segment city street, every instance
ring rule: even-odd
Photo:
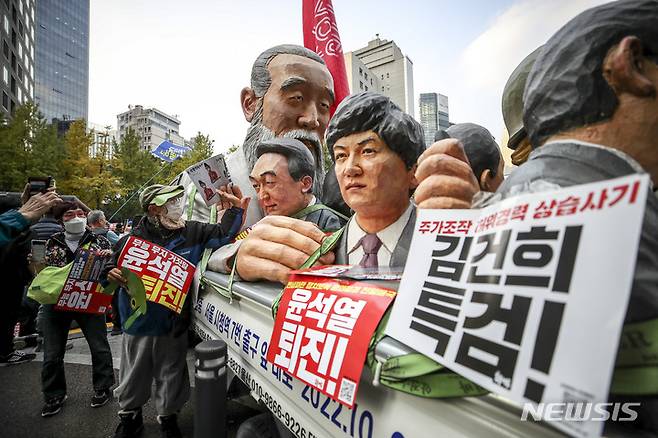
[[[117,414],[118,404],[114,399],[101,408],[90,408],[90,398],[92,394],[91,377],[91,358],[88,347],[83,337],[76,331],[72,331],[69,337],[74,347],[67,351],[65,357],[65,365],[68,390],[68,398],[61,412],[51,418],[42,418],[40,413],[43,402],[40,385],[40,376],[43,354],[38,352],[35,361],[24,364],[0,368],[0,385],[3,389],[3,400],[0,406],[0,436],[5,438],[24,437],[54,438],[67,437],[103,438],[112,436],[118,420]],[[229,436],[233,436],[240,422],[253,414],[254,410],[240,403],[233,401],[228,404],[229,416]],[[187,437],[193,437],[194,411],[194,387],[191,398],[179,416],[179,423],[182,433]],[[150,400],[143,411],[145,427],[143,438],[159,437],[159,429],[153,404]],[[111,336],[107,335],[112,349],[115,374],[117,378],[120,359],[121,336]],[[191,384],[194,385],[193,371],[194,367],[193,350],[188,350],[188,364]],[[22,350],[30,352],[33,348]]]

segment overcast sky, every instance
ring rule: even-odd
[[[90,47],[90,81],[89,122],[116,126],[116,115],[126,110],[129,104],[154,107],[180,118],[182,135],[188,139],[199,131],[214,138],[216,152],[221,152],[233,144],[242,144],[248,125],[242,114],[239,103],[240,90],[248,85],[251,65],[261,51],[276,44],[289,43],[303,44],[301,18],[301,0],[189,0],[91,0]],[[361,48],[378,33],[382,39],[393,40],[413,62],[417,117],[418,94],[425,92],[436,92],[448,95],[451,122],[476,122],[488,128],[497,139],[501,137],[503,126],[500,104],[502,90],[509,75],[522,59],[571,18],[583,10],[604,2],[599,0],[468,0],[457,2],[446,0],[334,0],[333,3],[344,52]]]

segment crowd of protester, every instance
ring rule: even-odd
[[[24,197],[22,207],[0,214],[0,242],[6,293],[0,337],[0,365],[20,364],[35,358],[34,353],[14,352],[12,338],[20,307],[29,308],[33,329],[43,341],[42,387],[45,403],[41,413],[45,418],[59,413],[67,397],[64,364],[68,329],[74,319],[80,326],[93,356],[92,408],[107,404],[115,384],[104,316],[54,310],[53,305],[22,304],[26,287],[43,266],[65,266],[82,247],[113,255],[105,270],[105,283],[119,285],[113,297],[114,333],[121,333],[121,324],[130,313],[130,297],[122,271],[116,267],[118,255],[130,235],[155,243],[197,264],[206,249],[214,250],[207,267],[217,272],[235,272],[236,281],[276,281],[285,284],[289,273],[303,264],[344,264],[403,267],[407,260],[417,209],[466,209],[489,205],[509,196],[605,180],[635,173],[645,173],[658,182],[658,3],[654,0],[634,0],[601,5],[576,16],[518,66],[504,89],[503,112],[516,168],[504,179],[504,161],[496,141],[486,128],[472,123],[460,123],[437,133],[436,142],[426,148],[421,125],[385,96],[370,92],[348,96],[330,117],[334,101],[332,77],[321,58],[305,48],[292,45],[276,46],[261,53],[252,67],[250,86],[241,91],[241,107],[250,126],[245,143],[226,159],[234,184],[219,189],[220,203],[210,208],[185,173],[170,185],[150,185],[139,195],[144,217],[129,230],[110,226],[103,212],[61,200],[54,189]],[[143,431],[142,406],[153,396],[163,436],[181,437],[176,416],[188,399],[190,390],[185,356],[191,312],[189,298],[180,314],[148,301],[148,312],[123,332],[119,381],[114,393],[121,409],[115,437],[136,437]],[[626,323],[658,318],[658,197],[651,191],[647,200]],[[647,399],[642,426],[656,431],[655,400]],[[44,262],[34,261],[30,241],[46,240]],[[326,172],[322,158],[325,144],[334,163]],[[220,223],[210,224],[211,213],[221,213]],[[329,237],[332,245],[320,245]]]

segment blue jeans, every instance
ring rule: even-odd
[[[94,390],[102,390],[109,389],[115,382],[112,361],[112,356],[107,337],[104,315],[98,315],[65,311],[55,311],[53,305],[44,305],[41,322],[44,338],[44,358],[42,372],[42,390],[46,400],[66,395],[66,382],[64,368],[64,357],[69,329],[72,321],[76,320],[82,331],[90,348],[92,359],[92,378]]]

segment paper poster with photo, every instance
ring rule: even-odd
[[[634,175],[608,181],[513,197],[481,210],[419,210],[409,258],[390,317],[386,333],[485,388],[521,404],[584,402],[588,403],[607,402],[612,373],[631,288],[648,188],[648,176]],[[550,423],[564,432],[579,437],[600,436],[604,422],[589,419],[585,421],[559,421]]]
[[[370,339],[383,315],[395,296],[395,291],[363,282],[308,274],[293,273],[281,297],[267,354],[267,360],[333,399],[349,407],[354,405]]]
[[[71,270],[55,305],[55,310],[80,312],[84,313],[101,314],[105,313],[111,303],[112,295],[103,293],[100,283],[100,278],[101,272],[105,263],[110,256],[100,256],[94,251],[84,249],[80,249],[76,254]]]
[[[226,165],[223,155],[219,154],[189,167],[186,171],[189,176],[194,183],[198,192],[202,195],[206,205],[210,206],[220,201],[220,197],[215,190],[222,186],[226,186],[232,181]]]
[[[195,266],[182,257],[164,248],[145,240],[130,235],[119,257],[118,267],[128,269],[136,274],[141,280],[144,286],[147,300],[160,304],[178,313],[181,312],[195,272]]]

